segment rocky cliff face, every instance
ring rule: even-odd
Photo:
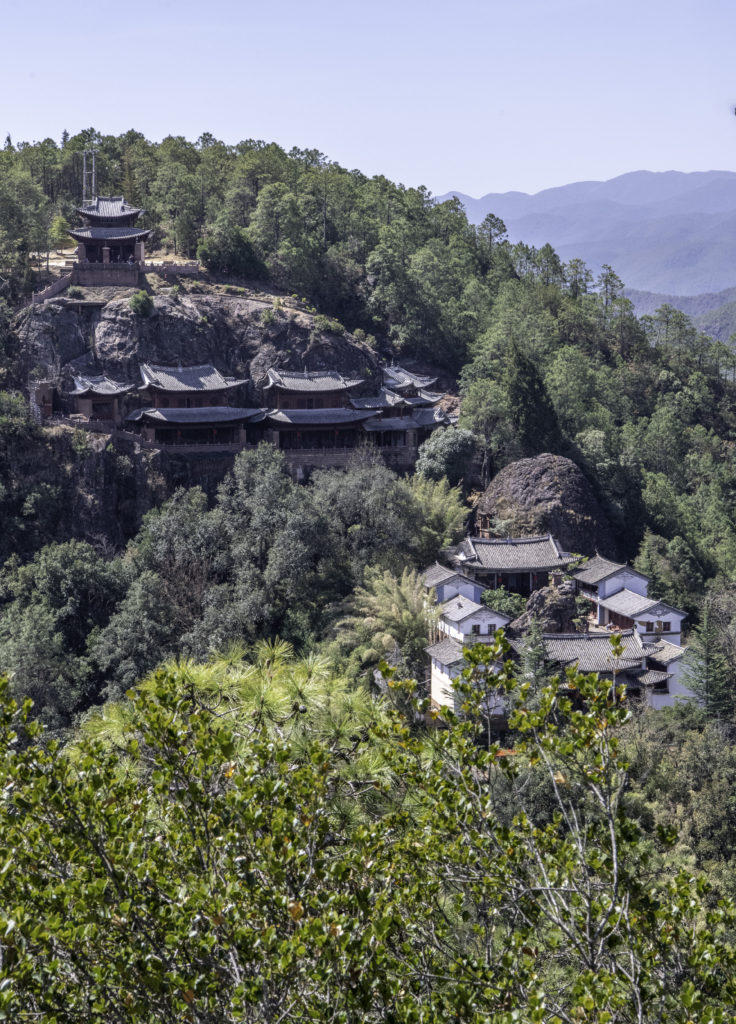
[[[372,350],[348,334],[319,330],[314,316],[297,309],[274,309],[273,302],[209,289],[198,291],[161,288],[155,295],[153,313],[147,317],[136,316],[129,306],[130,289],[88,289],[88,300],[73,300],[63,296],[22,312],[16,326],[20,344],[20,373],[27,378],[32,372],[70,385],[73,372],[106,373],[114,378],[139,383],[139,362],[151,362],[167,365],[213,363],[225,374],[252,379],[255,383],[250,399],[260,400],[258,383],[271,365],[292,369],[331,369],[364,378],[373,388],[380,379],[379,360]]]
[[[591,555],[597,550],[610,557],[615,557],[616,551],[610,525],[588,481],[576,464],[567,458],[550,454],[543,454],[533,458],[520,460],[507,466],[496,475],[478,503],[478,512],[491,516],[500,534],[523,536],[550,532],[557,538],[565,550]]]

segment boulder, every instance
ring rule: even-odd
[[[564,457],[546,453],[538,456],[517,461],[507,466],[496,475],[479,501],[477,511],[481,525],[489,525],[492,534],[512,536],[528,536],[551,533],[565,550],[592,556],[597,551],[609,557],[616,557],[617,552],[610,525],[586,477],[574,462]]]
[[[533,619],[538,619],[544,633],[567,633],[574,632],[576,628],[573,621],[577,614],[574,591],[571,586],[566,588],[545,587],[533,592],[528,599],[525,612],[510,624],[511,629],[523,635],[527,632]]]

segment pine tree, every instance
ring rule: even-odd
[[[685,682],[696,694],[702,703],[707,715],[714,718],[731,718],[736,711],[736,669],[726,652],[727,645],[722,624],[719,619],[717,600],[710,594],[704,602],[700,625],[693,630],[685,659],[686,669]]]
[[[561,440],[561,433],[555,411],[537,367],[517,346],[512,345],[506,372],[506,385],[512,421],[520,448],[524,456],[533,456],[547,451],[554,452],[558,450]]]

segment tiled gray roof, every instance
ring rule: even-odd
[[[436,382],[437,378],[429,376],[419,375],[411,372],[399,366],[383,367],[384,383],[393,388],[400,389],[408,388],[412,386],[418,389],[430,387]]]
[[[424,582],[427,587],[432,587],[455,578],[463,579],[470,583],[474,582],[473,581],[454,570],[446,567],[437,562],[424,571],[422,575]]]
[[[463,595],[458,594],[441,605],[441,617],[450,622],[461,622],[472,614],[485,613],[485,617],[497,621],[510,622],[512,617],[488,608],[484,605],[476,603]]]
[[[660,609],[664,613],[670,612],[679,615],[687,614],[662,601],[642,596],[625,588],[607,598],[599,600],[599,604],[610,611],[634,619],[644,615],[653,610]]]
[[[545,571],[556,568],[563,569],[574,560],[562,550],[551,535],[526,538],[510,538],[502,540],[495,539],[469,538],[459,545],[454,558],[459,567],[464,565],[500,572],[529,571]]]
[[[680,647],[665,640],[661,640],[658,644],[659,650],[651,656],[658,664],[668,665],[683,657],[687,649],[686,647]]]
[[[364,425],[364,429],[371,432],[386,431],[405,431],[415,427],[412,417],[376,417],[365,421]]]
[[[364,382],[359,379],[347,378],[335,371],[322,370],[305,372],[272,369],[268,371],[268,383],[264,385],[264,389],[275,387],[287,390],[311,392],[342,391],[356,386]]]
[[[225,378],[211,363],[187,367],[170,367],[144,363],[139,366],[143,383],[138,390],[144,390],[149,386],[160,390],[185,392],[190,391],[202,392],[207,391],[220,391],[235,387],[246,382],[232,378]]]
[[[441,616],[452,622],[458,622],[474,613],[485,610],[490,611],[483,606],[462,595],[456,595],[441,605]]]
[[[255,408],[216,406],[199,408],[146,408],[137,410],[126,418],[130,421],[145,419],[164,423],[181,424],[201,424],[222,422],[253,421],[264,418],[264,410]]]
[[[129,241],[148,238],[152,229],[139,228],[128,226],[92,226],[90,227],[77,227],[69,229],[68,233],[77,240],[82,242],[94,240],[111,242],[116,241]]]
[[[364,397],[351,397],[350,402],[353,408],[360,409],[383,409],[405,404],[406,400],[401,396],[396,394],[385,388],[382,388],[377,395]]]
[[[416,425],[420,427],[447,425],[449,421],[445,414],[439,409],[432,407],[415,409],[412,414],[412,418]]]
[[[364,411],[342,408],[333,409],[293,410],[269,410],[268,419],[274,423],[290,425],[297,427],[315,425],[339,425],[362,422],[374,414],[370,411]]]
[[[613,673],[614,668],[624,671],[642,661],[649,646],[642,644],[639,634],[632,629],[618,634],[623,644],[623,656],[618,660],[614,656],[609,633],[561,634],[544,634],[543,640],[548,660],[564,666],[577,664],[579,671],[586,673],[592,672]]]
[[[95,216],[104,218],[121,217],[130,217],[136,215],[141,215],[144,211],[126,202],[122,196],[112,197],[99,196],[77,208],[77,212],[85,216]]]
[[[646,686],[651,686],[655,684],[664,682],[672,676],[666,672],[662,672],[651,669],[649,669],[637,676],[637,681]]]
[[[105,375],[92,376],[88,375],[74,375],[75,390],[69,393],[76,396],[89,393],[107,396],[113,396],[125,393],[133,389],[133,385],[118,382],[113,380]]]
[[[407,406],[416,408],[423,407],[434,406],[440,401],[443,396],[442,394],[433,394],[422,390],[418,395],[408,395],[403,397],[403,401]]]
[[[575,579],[583,583],[594,585],[617,572],[625,569],[637,575],[643,576],[625,564],[615,563],[597,554],[579,569],[571,573]]]
[[[463,661],[462,645],[451,638],[447,638],[425,648],[427,654],[432,658],[434,658],[444,665],[450,666]]]

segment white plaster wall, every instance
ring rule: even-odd
[[[697,700],[696,694],[686,685],[686,677],[683,657],[669,664],[668,670],[671,676],[668,682],[669,694],[660,694],[650,693],[648,702],[651,707],[658,709],[674,705],[678,702],[693,700]]]
[[[624,569],[598,584],[598,593],[600,598],[604,599],[625,588],[644,597],[648,596],[648,580],[643,579],[627,570]]]
[[[439,630],[460,642],[473,635],[472,627],[475,623],[480,626],[480,636],[493,636],[498,628],[502,628],[505,623],[498,620],[491,610],[483,610],[475,613],[459,623],[450,622],[441,616],[438,623]]]
[[[452,670],[442,664],[436,659],[432,657],[431,670],[431,679],[430,686],[431,698],[438,706],[455,708],[455,696],[453,686],[453,679],[459,675],[459,669],[454,670],[454,675],[449,674]]]
[[[441,585],[436,588],[438,602],[442,604],[459,594],[477,603],[480,603],[483,588],[479,585],[474,583],[457,580]]]
[[[655,642],[659,639],[665,639],[669,642],[677,646],[681,646],[681,636],[682,626],[685,616],[673,614],[669,612],[657,617],[649,613],[643,620],[635,622],[637,630],[648,642]],[[646,632],[641,622],[662,622],[664,621],[670,622],[671,628],[669,632],[659,632],[655,630],[650,632]]]

